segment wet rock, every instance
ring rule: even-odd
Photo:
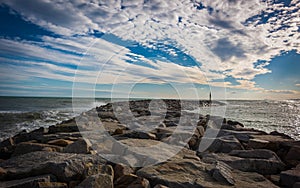
[[[114,186],[116,188],[129,188],[127,187],[136,188],[150,188],[150,186],[149,181],[144,178],[136,176],[137,175],[131,174],[127,174],[122,176],[115,181]]]
[[[0,180],[9,180],[25,178],[32,176],[36,176],[42,174],[51,174],[55,175],[60,182],[67,182],[81,179],[83,174],[87,168],[85,164],[91,163],[95,165],[103,165],[107,162],[100,157],[96,155],[76,154],[62,153],[52,152],[38,151],[29,153],[19,156],[11,158],[1,163],[0,162],[0,167],[6,170],[8,172],[0,176]]]
[[[52,140],[48,142],[47,143],[51,145],[55,145],[64,147],[73,143],[73,141],[64,139],[59,139],[55,140]]]
[[[57,180],[55,179],[57,178],[52,175],[42,175],[40,176],[32,177],[21,179],[9,181],[0,182],[0,187],[3,188],[28,188],[39,187],[38,184],[40,182],[49,182]]]
[[[17,156],[32,152],[37,151],[42,151],[57,152],[61,152],[63,150],[62,147],[52,145],[36,143],[25,142],[17,145],[12,156]]]
[[[67,153],[71,153],[86,154],[90,153],[92,144],[91,144],[89,140],[85,139],[80,139],[78,140],[73,143],[69,145],[64,148],[63,152]]]

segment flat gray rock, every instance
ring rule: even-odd
[[[68,182],[73,180],[77,180],[81,179],[82,175],[87,168],[87,164],[100,165],[105,165],[106,161],[100,157],[96,155],[76,154],[63,153],[51,152],[38,151],[29,153],[19,156],[11,158],[1,163],[0,164],[1,168],[5,169],[6,173],[0,174],[0,180],[4,179],[9,180],[25,178],[32,176],[35,176],[43,174],[52,174],[57,177],[58,181],[64,182]]]

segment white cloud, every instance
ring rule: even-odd
[[[52,61],[67,64],[77,65],[81,61],[80,57],[44,48],[44,46],[50,46],[57,49],[84,54],[88,48],[88,54],[83,58],[82,67],[89,66],[102,70],[102,79],[98,82],[108,83],[116,79],[117,72],[123,73],[117,79],[129,82],[147,77],[144,82],[155,82],[149,77],[158,77],[179,82],[191,81],[197,83],[205,83],[209,81],[216,86],[220,86],[220,82],[213,82],[212,79],[219,79],[228,76],[238,79],[239,85],[232,85],[228,82],[221,84],[228,87],[261,90],[253,80],[257,75],[271,73],[266,67],[271,59],[283,51],[296,50],[300,54],[299,13],[299,1],[293,0],[289,7],[274,3],[270,1],[264,2],[258,0],[240,1],[226,1],[222,0],[212,1],[207,0],[201,1],[202,5],[207,8],[197,9],[200,1],[182,1],[178,0],[172,1],[144,1],[140,0],[130,1],[123,1],[119,0],[102,2],[77,0],[73,1],[52,1],[42,0],[38,2],[28,1],[7,0],[3,2],[11,7],[29,21],[63,36],[62,38],[42,37],[43,44],[37,44],[26,41],[14,41],[6,39],[1,39],[0,51],[12,55],[17,53],[29,57],[46,61]],[[190,55],[201,63],[201,67],[186,67],[160,61],[156,63],[140,55],[138,58],[159,69],[157,70],[147,67],[129,64],[125,61],[130,51],[126,48],[104,41],[93,43],[96,39],[90,36],[71,36],[78,33],[82,35],[93,32],[94,29],[106,33],[111,33],[125,40],[132,40],[149,47],[154,46],[149,43],[158,41],[174,45]],[[46,63],[37,65],[37,70],[27,70],[28,73],[44,76],[55,77],[57,70],[70,74],[73,70],[67,68],[61,69],[59,65],[54,66]],[[84,75],[79,79],[85,82],[96,82],[89,76],[96,72],[82,70],[77,73]],[[189,78],[179,75],[179,69],[188,74]],[[69,80],[69,76],[59,75],[58,79]],[[38,67],[47,67],[47,71],[43,70],[39,73]],[[254,64],[259,60],[265,60],[267,63]],[[176,55],[174,51],[169,50],[169,53]],[[24,3],[32,5],[25,7]],[[109,59],[117,54],[115,58]]]

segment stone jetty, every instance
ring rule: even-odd
[[[31,132],[22,132],[0,143],[0,188],[113,188],[203,188],[228,188],[232,187],[243,188],[274,188],[272,187],[300,188],[300,142],[293,139],[286,135],[276,132],[266,133],[262,131],[244,127],[242,123],[215,116],[194,114],[190,112],[196,107],[203,105],[201,102],[172,100],[141,100],[137,101],[110,103],[84,113],[77,117],[48,128],[40,128]],[[140,150],[135,148],[145,148]]]

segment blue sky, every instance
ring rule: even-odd
[[[277,0],[273,1],[226,1],[222,0],[210,1],[178,1],[142,0],[97,2],[80,0],[66,1],[0,0],[0,96],[9,96],[108,97],[200,98],[206,98],[211,90],[213,98],[220,99],[281,99],[300,98],[300,29],[299,10],[300,2],[296,0],[288,1]]]

